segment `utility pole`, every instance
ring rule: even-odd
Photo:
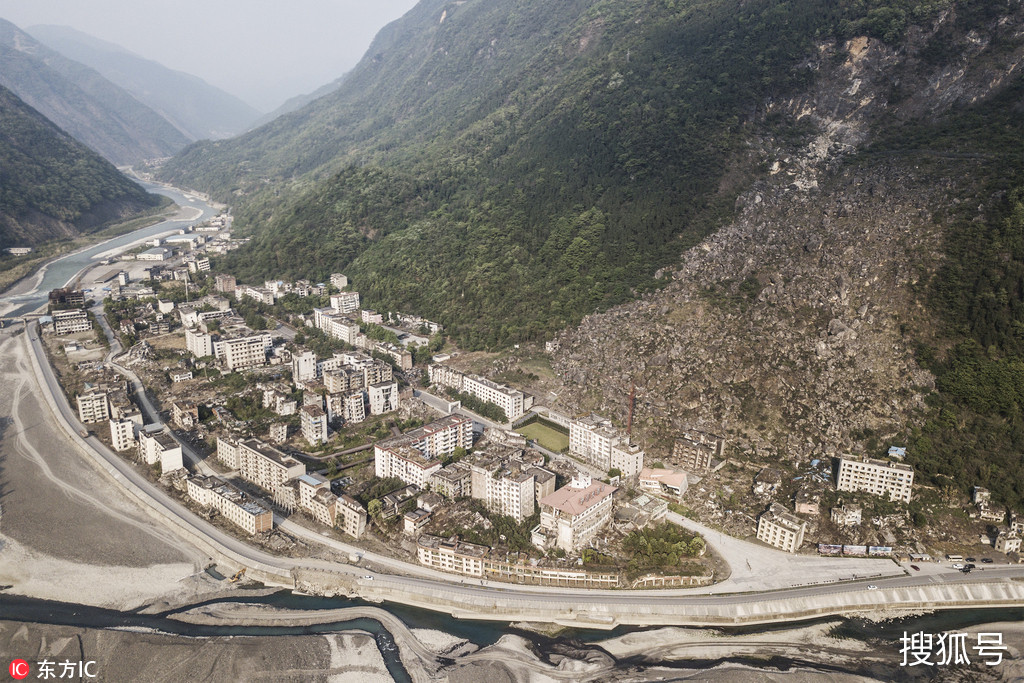
[[[636,389],[635,380],[631,384],[631,390],[629,400],[629,408],[627,428],[627,436],[631,438],[631,433],[632,429],[635,405],[635,397]]]

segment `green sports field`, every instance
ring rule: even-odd
[[[515,430],[529,439],[535,440],[543,447],[555,452],[559,452],[568,447],[569,441],[569,436],[539,422],[535,422]]]

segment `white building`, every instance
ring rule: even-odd
[[[136,446],[135,431],[136,423],[129,419],[121,420],[110,419],[109,422],[110,427],[112,444],[115,451],[122,452],[130,449]]]
[[[239,469],[239,444],[235,441],[218,436],[217,443],[217,450],[216,455],[217,459],[231,470],[235,470]]]
[[[315,379],[317,375],[317,362],[316,355],[310,351],[305,351],[298,354],[294,354],[292,358],[292,366],[293,380],[297,382],[308,380]]]
[[[150,466],[160,462],[161,472],[163,474],[183,468],[183,455],[181,445],[176,441],[165,431],[150,433],[141,430],[138,441],[138,450],[140,458]]]
[[[250,534],[271,530],[273,525],[273,516],[271,512],[254,501],[241,491],[215,477],[196,476],[186,480],[186,490],[188,495],[200,505],[216,510],[224,517]]]
[[[523,392],[478,376],[466,375],[449,367],[438,364],[432,364],[428,368],[431,383],[442,386],[449,387],[457,391],[469,394],[483,401],[495,404],[503,410],[509,421],[513,421],[524,415],[526,406],[525,399]]]
[[[483,576],[483,567],[484,559],[489,551],[488,547],[459,541],[456,536],[448,539],[427,535],[421,535],[417,541],[417,558],[422,565],[443,571],[479,577]]]
[[[305,466],[300,462],[288,456],[274,447],[255,439],[249,439],[238,443],[238,468],[243,479],[251,482],[270,492],[274,492],[277,487],[284,482],[297,477],[305,473]],[[218,457],[220,457],[220,448],[218,448]]]
[[[338,273],[332,273],[330,277],[330,281],[331,285],[340,290],[341,290],[347,287],[349,283],[349,279],[344,274]]]
[[[106,392],[97,390],[84,394],[79,394],[76,398],[79,416],[80,421],[85,424],[102,422],[108,420],[110,416],[109,400]]]
[[[367,522],[367,512],[358,501],[345,493],[338,497],[336,509],[337,513],[335,525],[349,535],[357,539],[361,538],[365,530]]]
[[[342,421],[346,423],[357,423],[366,419],[366,409],[363,391],[358,390],[346,393],[329,394],[327,398],[328,412],[328,420],[333,421]]]
[[[228,370],[233,371],[240,369],[265,365],[267,361],[267,354],[273,346],[271,334],[257,334],[251,336],[219,340],[213,343],[213,349],[215,357],[222,362]]]
[[[185,332],[186,346],[187,351],[197,358],[213,356],[213,339],[212,335],[205,333],[198,329],[187,328]]]
[[[343,314],[356,312],[360,310],[360,298],[358,292],[343,292],[330,295],[330,305],[336,311]]]
[[[570,421],[569,450],[604,472],[616,467],[625,477],[639,474],[643,468],[644,452],[615,429],[610,420],[592,414],[582,418]]]
[[[328,438],[328,419],[326,414],[321,407],[314,405],[304,405],[300,411],[301,427],[301,431],[303,436],[311,446],[316,446],[327,442]]]
[[[858,459],[840,458],[837,482],[837,490],[855,492],[863,491],[876,495],[886,495],[893,501],[910,502],[914,475],[913,467],[902,463],[864,458]]]
[[[381,415],[398,409],[399,405],[399,391],[397,382],[391,381],[371,384],[367,388],[368,401],[370,415]]]
[[[88,317],[87,312],[83,309],[69,309],[67,310],[58,310],[51,313],[55,334],[70,334],[92,330],[92,324]]]
[[[772,503],[768,510],[761,514],[758,519],[757,538],[768,544],[790,553],[795,553],[802,544],[807,523],[787,511],[785,507],[777,503]]]
[[[541,513],[539,525],[532,530],[531,537],[534,544],[543,549],[553,544],[567,552],[572,552],[584,546],[612,519],[612,497],[617,488],[600,482],[594,483],[588,475],[580,473],[568,485],[541,499],[539,503]]]

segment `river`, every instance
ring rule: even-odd
[[[176,188],[135,180],[148,191],[169,197],[185,210],[194,209],[194,216],[171,219],[111,239],[58,258],[42,266],[39,272],[16,285],[8,296],[0,297],[0,311],[8,304],[15,307],[6,312],[6,316],[16,316],[31,312],[47,303],[49,290],[66,286],[83,270],[110,256],[108,252],[125,248],[146,239],[173,233],[185,227],[213,217],[220,211],[193,195],[188,195]]]

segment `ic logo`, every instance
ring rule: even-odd
[[[30,674],[30,666],[25,660],[19,659],[14,659],[9,666],[9,672],[12,678],[19,680],[25,679]]]

